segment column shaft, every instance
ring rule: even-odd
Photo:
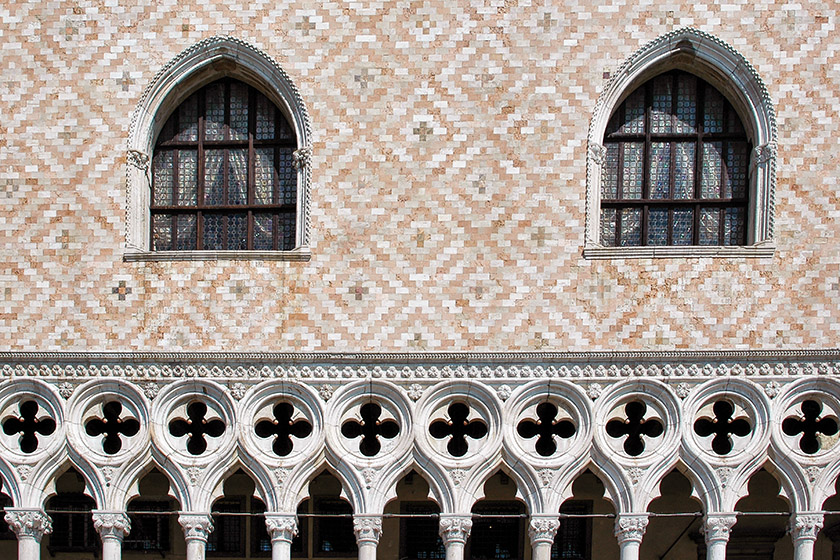
[[[803,512],[793,514],[790,520],[789,529],[794,546],[794,560],[813,560],[814,552],[814,547],[817,536],[823,526],[824,518],[822,512]]]
[[[179,521],[185,533],[186,549],[186,560],[205,560],[206,542],[209,535],[213,529],[212,519],[210,513],[180,512]]]
[[[298,532],[297,519],[295,513],[288,513],[266,512],[265,519],[267,530],[271,538],[272,546],[272,560],[290,560],[291,556],[291,544],[294,537]]]
[[[472,526],[471,515],[445,514],[441,514],[439,525],[439,533],[442,539],[446,549],[446,560],[464,560],[464,550],[466,541],[469,537]]]
[[[125,512],[119,511],[111,511],[95,510],[92,512],[94,523],[94,527],[99,534],[102,542],[103,550],[102,560],[121,560],[122,544],[124,537],[130,533],[130,520]]]
[[[626,514],[621,514],[617,517],[615,527],[615,532],[620,548],[620,560],[639,560],[639,550],[642,539],[648,523],[648,517],[647,513],[628,513]]]
[[[356,536],[358,548],[358,556],[359,560],[376,560],[377,548],[382,529],[382,517],[378,515],[358,514],[354,516],[354,531]]]
[[[532,560],[550,560],[551,556],[551,549],[560,523],[556,515],[548,516],[533,515],[529,523],[529,535],[532,547]]]
[[[713,512],[706,515],[704,520],[703,531],[707,548],[707,560],[725,560],[727,545],[731,529],[737,521],[736,513],[732,512]]]
[[[35,508],[30,509],[22,508],[5,508],[5,520],[18,539],[18,560],[40,560],[41,542],[44,535],[52,532],[52,522],[50,518],[43,510]]]

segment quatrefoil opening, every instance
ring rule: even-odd
[[[559,411],[557,406],[549,402],[543,402],[537,406],[537,421],[529,419],[522,420],[517,427],[517,431],[520,436],[527,439],[538,437],[534,447],[541,456],[547,457],[553,455],[557,450],[555,436],[566,439],[572,437],[576,432],[575,424],[568,420],[556,420]]]
[[[274,437],[272,448],[276,455],[283,457],[287,456],[293,451],[294,445],[292,436],[299,439],[309,436],[312,432],[312,424],[304,419],[293,420],[295,410],[292,404],[285,402],[280,402],[274,406],[273,411],[274,421],[268,420],[262,420],[255,425],[255,432],[258,437],[265,438]]]
[[[188,419],[177,418],[169,423],[169,432],[175,437],[181,437],[188,434],[187,449],[192,455],[201,455],[207,448],[207,441],[205,436],[216,438],[221,436],[225,430],[225,423],[220,419],[206,420],[207,406],[198,400],[188,405],[187,410]]]
[[[833,436],[838,433],[838,423],[836,419],[821,415],[823,407],[817,400],[806,400],[801,403],[802,415],[788,417],[782,423],[782,431],[789,436],[795,436],[802,434],[799,440],[799,447],[804,453],[814,454],[821,450],[822,446],[820,435]]]
[[[3,429],[5,434],[11,436],[20,433],[19,444],[20,448],[23,453],[32,453],[37,450],[39,443],[37,435],[48,436],[55,432],[56,428],[56,422],[50,417],[38,419],[39,406],[35,400],[29,400],[23,402],[19,405],[20,417],[13,416],[6,418],[3,422]]]
[[[487,424],[480,419],[468,420],[470,412],[469,406],[463,403],[452,403],[446,411],[451,421],[436,420],[429,426],[429,432],[434,438],[439,439],[450,437],[446,450],[454,457],[463,457],[468,451],[469,447],[466,437],[474,439],[480,439],[486,436],[488,432]]]
[[[746,437],[752,430],[749,421],[743,418],[733,418],[736,409],[733,404],[725,400],[721,400],[714,403],[713,408],[714,418],[700,418],[695,421],[694,428],[696,434],[702,437],[707,437],[715,434],[711,444],[713,451],[719,455],[727,455],[733,450],[732,434],[739,437]]]
[[[379,438],[394,439],[399,433],[399,425],[396,421],[389,419],[379,421],[383,409],[377,403],[369,402],[360,407],[361,422],[354,419],[345,421],[341,428],[342,435],[349,439],[362,438],[358,448],[365,457],[372,457],[378,454],[381,449]]]
[[[647,409],[646,403],[639,401],[631,401],[624,407],[626,420],[612,420],[607,423],[606,430],[609,435],[614,438],[625,438],[623,448],[628,455],[635,457],[641,455],[645,449],[644,436],[651,437],[658,437],[665,431],[661,422],[654,418],[644,419]]]
[[[93,437],[104,435],[102,442],[103,451],[107,454],[116,454],[122,449],[122,436],[131,437],[137,434],[140,428],[140,422],[133,418],[120,419],[123,407],[118,401],[109,401],[102,406],[103,418],[94,418],[85,423],[85,430],[87,434]]]

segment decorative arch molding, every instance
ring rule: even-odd
[[[311,120],[299,90],[284,69],[265,52],[238,38],[227,36],[215,36],[203,40],[184,50],[161,69],[145,90],[132,116],[126,161],[127,198],[125,260],[209,260],[239,258],[286,260],[306,260],[309,256],[310,224],[311,146]],[[188,96],[201,87],[222,77],[233,77],[256,87],[279,108],[295,131],[297,143],[294,160],[297,171],[298,199],[296,243],[294,251],[181,251],[151,252],[149,245],[150,234],[149,199],[151,180],[151,158],[156,138],[169,116]]]
[[[774,107],[767,89],[757,71],[747,59],[730,45],[711,34],[692,28],[684,28],[670,32],[648,43],[628,58],[612,76],[597,101],[587,137],[586,178],[587,184],[585,258],[707,256],[771,257],[774,252],[774,224],[777,126]],[[701,77],[725,95],[740,116],[753,146],[750,164],[750,202],[747,247],[603,247],[599,241],[601,175],[606,151],[602,143],[610,117],[623,100],[640,85],[659,74],[672,69],[681,69]]]

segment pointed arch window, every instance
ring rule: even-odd
[[[297,143],[294,131],[280,110],[257,89],[236,79],[224,78],[204,86],[181,103],[166,121],[156,141],[152,163],[150,244],[153,251],[207,250],[212,251],[285,251],[294,249],[296,241],[297,197],[297,173],[293,156]]]
[[[747,245],[749,198],[749,170],[751,145],[738,114],[726,98],[706,81],[685,71],[674,70],[655,77],[634,90],[611,115],[604,139],[605,153],[601,183],[600,243],[604,246],[739,246]]]

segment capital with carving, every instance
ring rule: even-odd
[[[186,541],[195,540],[199,540],[206,543],[209,534],[213,531],[214,527],[210,513],[204,513],[182,512],[179,516],[178,520],[184,532]]]
[[[470,515],[451,515],[441,514],[439,524],[439,533],[446,547],[451,543],[459,543],[464,545],[469,537],[473,523]]]
[[[730,535],[730,531],[737,521],[736,513],[708,513],[705,517],[702,529],[705,537],[705,541],[707,545],[717,542],[728,542]]]
[[[354,526],[354,530],[358,545],[369,544],[378,544],[382,529],[382,517],[378,515],[355,515],[353,520]]]
[[[312,151],[311,146],[304,146],[294,151],[292,155],[293,157],[293,165],[298,169],[303,169],[309,166],[311,161]]]
[[[111,511],[96,510],[92,511],[94,527],[102,539],[116,539],[121,542],[130,532],[131,526],[130,520],[127,514],[122,511]]]
[[[590,142],[588,148],[589,154],[592,159],[594,163],[600,166],[604,163],[606,157],[607,151],[606,147],[600,144],[594,142]]]
[[[822,512],[802,512],[800,513],[795,513],[791,516],[788,529],[794,542],[802,540],[806,540],[815,541],[819,532],[823,528],[824,516]]]
[[[629,541],[641,543],[647,526],[649,521],[647,513],[636,513],[634,514],[620,514],[616,520],[614,533],[618,540],[619,544]]]
[[[5,508],[5,520],[19,540],[28,538],[40,542],[44,535],[52,533],[52,520],[42,509]]]
[[[298,533],[298,527],[296,515],[288,513],[269,513],[265,513],[265,521],[268,533],[272,542],[279,541],[287,542],[291,543],[293,539]]]
[[[553,544],[555,537],[560,525],[560,523],[556,516],[550,517],[541,517],[533,516],[530,520],[528,533],[532,544],[536,545],[542,543]]]

